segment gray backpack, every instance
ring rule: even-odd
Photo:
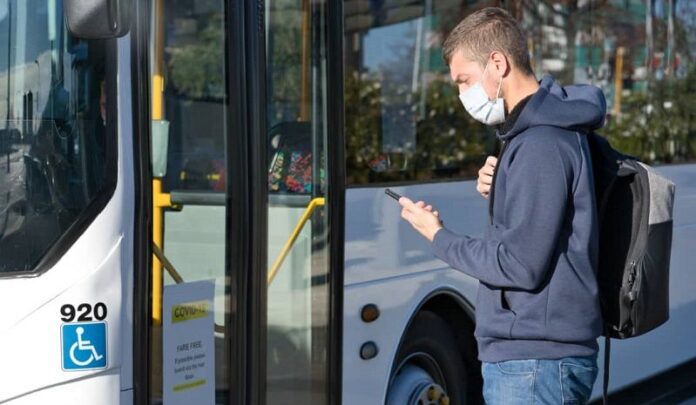
[[[674,183],[658,174],[653,168],[613,149],[605,138],[595,133],[589,133],[588,139],[593,165],[593,172],[600,228],[599,235],[598,285],[604,325],[605,345],[604,384],[604,396],[606,404],[609,372],[610,338],[623,339],[641,335],[665,323],[669,317],[669,270],[673,222],[672,217],[675,188]]]

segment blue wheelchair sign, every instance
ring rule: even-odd
[[[77,371],[104,368],[107,366],[107,330],[105,322],[84,322],[82,323],[69,323],[61,325],[62,355],[62,369],[68,371]]]

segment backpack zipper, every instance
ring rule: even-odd
[[[634,284],[637,278],[637,274],[636,261],[630,261],[630,269],[627,282],[627,297],[628,301],[632,303],[636,298],[637,293],[634,289]]]

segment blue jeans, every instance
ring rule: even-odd
[[[483,394],[486,405],[548,404],[552,405],[563,404],[583,404],[588,401],[598,372],[596,355],[588,357],[571,357],[554,360],[515,360],[492,363],[482,363],[482,372],[484,383]]]

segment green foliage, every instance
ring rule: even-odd
[[[268,45],[268,66],[269,82],[268,80],[270,125],[285,121],[294,121],[300,118],[299,114],[302,85],[301,77],[302,67],[302,11],[297,1],[278,1],[273,6],[276,12],[271,12],[268,34],[269,38]]]
[[[208,24],[197,33],[197,37],[190,44],[168,49],[171,53],[168,61],[169,77],[174,87],[179,93],[195,99],[209,98],[220,99],[224,98],[225,93],[224,64],[224,43],[223,20],[222,15],[216,15],[206,20]]]
[[[455,86],[446,77],[436,76],[426,82],[424,95],[421,89],[413,93],[407,85],[386,89],[377,78],[355,72],[345,77],[345,128],[348,183],[354,184],[398,180],[419,180],[440,177],[464,177],[474,175],[485,158],[486,151],[493,149],[495,142],[494,136],[482,125],[474,121],[463,109],[458,99]],[[385,151],[382,146],[382,125],[385,120],[411,119],[415,116],[416,144],[405,148],[402,152]],[[400,109],[386,111],[385,106],[403,105]]]
[[[622,112],[620,116],[611,118],[601,133],[606,136],[614,147],[623,152],[634,156],[648,163],[676,163],[696,160],[696,69],[692,69],[686,77],[674,79],[657,81],[651,84],[649,92],[634,92],[622,99]]]
[[[381,87],[379,81],[360,76],[357,72],[345,76],[344,92],[345,108],[345,128],[347,171],[350,178],[349,183],[366,183],[369,179],[369,166],[370,160],[376,158],[380,151],[379,135],[381,126],[381,109],[379,101]]]
[[[427,171],[432,170],[435,176],[467,176],[473,176],[477,171],[485,158],[486,151],[492,150],[496,143],[493,130],[477,122],[465,111],[460,102],[456,88],[449,78],[438,77],[427,85],[425,101],[425,115],[417,122],[418,136],[417,154],[418,158],[418,166],[421,170],[417,178],[427,178],[433,175]]]

